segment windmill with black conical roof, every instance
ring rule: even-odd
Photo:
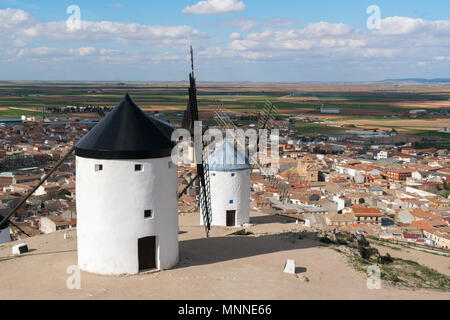
[[[76,144],[75,151],[76,158],[77,224],[78,264],[81,269],[90,272],[102,274],[134,274],[140,271],[153,268],[166,269],[173,267],[178,261],[178,241],[177,166],[171,160],[171,152],[174,144],[170,139],[171,126],[143,112],[126,93],[121,103],[110,112]]]

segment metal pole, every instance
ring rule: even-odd
[[[8,222],[15,227],[23,233],[29,237],[32,237],[17,225],[11,221]]]
[[[188,184],[178,195],[178,199],[181,198],[181,197],[194,182],[199,176],[198,173]]]

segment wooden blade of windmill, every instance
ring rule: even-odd
[[[256,161],[257,153],[253,153],[249,160],[253,167],[257,167],[263,175],[269,176],[268,180],[270,185],[278,190],[283,198],[286,198],[290,188],[289,184],[283,180],[272,175],[264,174],[265,168]],[[267,101],[264,106],[262,114],[259,123],[259,129],[266,129],[270,124],[276,117],[277,113],[277,108],[272,103]],[[223,104],[218,106],[215,112],[215,119],[219,126],[222,130],[231,129],[237,129],[237,127],[229,117],[224,108]],[[244,145],[240,145],[241,140],[237,140],[237,144],[244,150],[248,152],[250,146]],[[235,131],[229,131],[235,139],[236,137]],[[260,151],[259,146],[259,138],[257,144],[257,151]]]
[[[197,173],[200,184],[199,207],[201,207],[205,228],[207,238],[211,227],[211,203],[210,196],[211,198],[209,183],[209,167],[207,164],[207,160],[205,156],[205,146],[202,138],[201,143],[201,161],[197,163]],[[193,131],[196,121],[199,121],[199,117],[197,97],[196,81],[194,75],[194,68],[193,49],[191,45],[190,49],[191,59],[191,72],[189,75],[189,79],[190,85],[188,90],[189,98],[187,108],[187,112],[183,118],[184,126],[186,128],[191,129],[191,134],[193,137]]]
[[[200,177],[199,176],[198,174],[193,178],[191,180],[186,186],[178,195],[178,199],[180,199],[185,192],[190,188],[195,181],[196,180]]]

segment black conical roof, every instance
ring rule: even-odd
[[[4,224],[0,226],[0,230],[7,229],[5,228],[9,227],[9,225],[10,223],[8,219]],[[1,214],[0,215],[0,223],[4,220],[5,216]]]
[[[123,100],[83,137],[76,145],[75,152],[77,156],[88,158],[103,159],[140,159],[157,158],[170,156],[172,148],[175,144],[170,140],[170,133],[174,130],[170,125],[143,112],[131,99],[127,93]]]

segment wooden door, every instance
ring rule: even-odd
[[[235,226],[236,212],[236,210],[227,210],[226,213],[226,226]]]
[[[156,236],[151,236],[138,239],[138,251],[139,267],[139,271],[156,268]]]

